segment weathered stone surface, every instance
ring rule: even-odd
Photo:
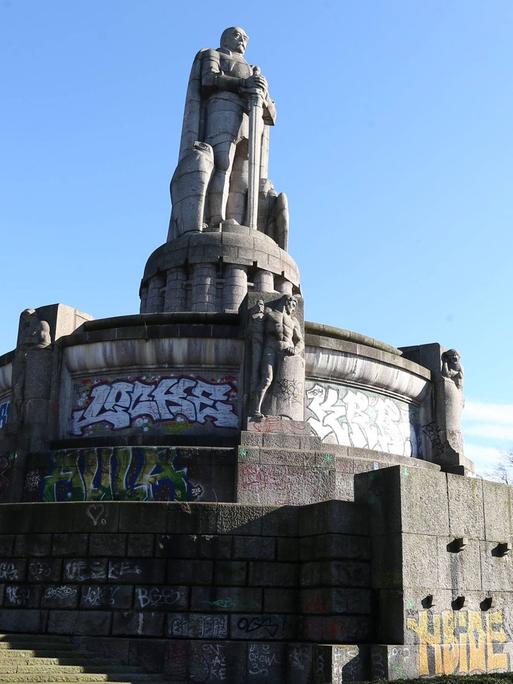
[[[185,584],[208,585],[212,583],[214,565],[213,561],[207,560],[170,560],[167,566],[167,581],[174,584]]]
[[[141,533],[142,534],[129,534],[127,544],[127,557],[149,557],[153,556],[154,548],[154,535]]]
[[[449,528],[450,534],[456,537],[468,537],[480,539],[484,538],[484,517],[482,480],[475,478],[470,478],[447,474],[447,482],[449,509]]]
[[[50,555],[51,543],[51,534],[38,534],[36,535],[17,535],[14,550],[16,556],[46,556]]]
[[[68,556],[75,557],[80,555],[87,547],[88,539],[88,535],[84,534],[70,533],[62,533],[52,535],[52,555],[57,556]]]
[[[485,535],[486,540],[491,541],[504,541],[509,538],[512,534],[511,497],[511,488],[505,485],[485,480],[482,480],[483,499],[484,507]]]
[[[233,539],[233,557],[237,559],[252,560],[250,559],[273,560],[275,556],[276,539],[272,537],[238,536]]]
[[[110,631],[112,616],[111,612],[107,611],[82,611],[60,610],[50,610],[48,613],[48,624],[47,629],[48,633],[63,634],[90,635],[107,635]]]
[[[89,555],[94,556],[124,556],[126,552],[126,534],[91,534],[89,537]]]
[[[165,617],[164,613],[146,611],[142,612],[132,611],[117,611],[113,613],[112,635],[162,636],[164,631],[164,621]]]
[[[215,564],[215,583],[218,585],[224,585],[233,586],[244,585],[247,583],[248,565],[245,561],[217,561]]]
[[[366,589],[317,588],[312,589],[304,589],[300,590],[300,604],[301,612],[308,614],[370,614],[371,610],[371,598],[370,591]]]
[[[409,645],[389,645],[373,644],[371,647],[371,674],[373,678],[394,680],[397,679],[413,679],[419,677],[418,658],[418,650],[415,646]]]
[[[298,576],[298,565],[294,563],[281,563],[277,561],[272,562],[258,561],[252,561],[249,565],[249,584],[255,586],[280,586],[287,587],[296,585]]]
[[[421,574],[423,587],[438,586],[443,589],[452,589],[455,595],[464,595],[470,591],[488,587],[487,583],[483,583],[481,575],[480,543],[478,539],[469,539],[465,547],[459,552],[453,551],[453,537],[441,537],[437,538],[438,550],[438,581],[426,582]],[[413,579],[413,572],[411,572],[412,581],[409,586],[415,586]]]

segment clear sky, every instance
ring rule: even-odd
[[[166,239],[169,210],[168,184],[176,162],[186,84],[192,59],[198,48],[217,47],[222,28],[239,24],[249,32],[248,62],[260,64],[278,108],[278,123],[272,133],[271,176],[277,189],[288,193],[291,216],[290,252],[300,266],[307,319],[358,331],[398,346],[436,341],[460,349],[466,372],[466,452],[485,472],[500,450],[513,448],[513,323],[511,313],[513,233],[513,4],[510,0],[329,0],[262,3],[147,0],[0,0],[0,247],[3,297],[0,354],[14,348],[19,314],[24,308],[63,301],[99,318],[138,312],[138,286],[147,256]]]

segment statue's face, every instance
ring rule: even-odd
[[[261,299],[260,298],[257,302],[257,306],[259,314],[264,312],[265,305],[263,300]]]
[[[458,352],[457,351],[453,351],[453,352],[449,354],[449,362],[452,364],[456,364],[459,362],[460,358],[460,356]]]
[[[286,300],[285,308],[286,312],[290,315],[293,315],[297,307],[297,301],[295,297],[291,296],[288,296]]]
[[[239,27],[232,27],[225,30],[221,37],[221,46],[239,54],[244,54],[249,40],[249,37],[243,29]]]

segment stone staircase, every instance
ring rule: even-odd
[[[169,681],[163,674],[147,674],[141,667],[120,664],[113,658],[99,658],[78,649],[69,637],[61,636],[47,636],[12,634],[1,634],[0,639],[0,683],[51,684],[61,682],[70,683],[115,682],[122,684],[164,683]]]

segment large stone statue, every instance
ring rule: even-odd
[[[258,377],[258,385],[254,388],[253,401],[253,418],[259,419],[263,417],[262,408],[268,392],[273,384],[273,402],[268,402],[270,415],[281,415],[288,418],[296,419],[297,408],[302,414],[304,367],[302,353],[304,349],[304,342],[300,324],[295,315],[298,303],[297,297],[290,295],[284,295],[276,302],[270,302],[271,306],[265,306],[262,319],[263,327],[263,346],[258,339],[257,348],[262,348],[258,375],[255,366],[258,360],[253,353],[252,382]],[[255,318],[253,314],[250,325],[255,327]],[[255,332],[260,336],[260,326]]]
[[[244,58],[249,37],[241,27],[229,27],[222,33],[219,49],[203,49],[197,54],[192,67],[186,99],[178,165],[171,183],[171,192],[173,204],[168,241],[190,231],[218,230],[221,223],[229,219],[230,223],[249,225],[271,235],[282,247],[286,245],[288,226],[288,213],[286,196],[277,194],[268,178],[268,130],[275,122],[275,106],[269,95],[267,81],[257,68],[248,64]],[[249,194],[253,196],[253,213],[248,207],[248,184],[254,188]],[[259,215],[247,220],[251,213]]]

